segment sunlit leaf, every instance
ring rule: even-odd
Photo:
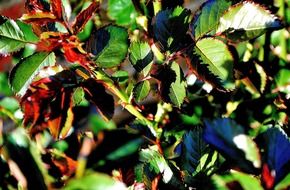
[[[33,80],[36,75],[38,74],[41,69],[47,66],[51,66],[55,65],[55,56],[53,52],[52,53],[40,52],[41,53],[36,53],[32,55],[21,60],[20,61],[12,70],[9,77],[9,81],[11,86],[14,91],[21,95],[23,95],[26,91],[28,87]]]
[[[234,87],[233,69],[234,63],[234,58],[231,52],[226,44],[220,40],[208,37],[197,41],[195,48],[197,55],[201,57],[200,58],[202,62],[201,64],[205,64],[211,73],[220,79],[224,88],[227,89],[233,89]]]
[[[106,174],[94,172],[90,171],[91,172],[86,173],[83,177],[70,180],[67,184],[63,189],[66,190],[73,190],[77,189],[81,190],[85,190],[89,189],[94,190],[125,190],[127,189],[125,185],[122,183],[118,181],[117,181],[108,175]]]
[[[148,95],[150,91],[150,82],[147,80],[143,80],[145,81],[142,81],[136,84],[133,90],[133,94],[136,101],[139,102],[146,98]]]
[[[102,28],[96,31],[92,32],[91,36],[86,43],[86,51],[95,55],[95,61],[100,67],[104,68],[108,68],[117,66],[125,59],[128,49],[128,34],[125,28],[120,27],[116,26],[110,25]]]
[[[144,163],[149,167],[149,169],[155,176],[159,174],[162,174],[162,178],[164,182],[164,183],[168,183],[171,179],[173,175],[173,173],[171,169],[168,165],[166,161],[163,156],[159,153],[157,148],[156,146],[152,146],[146,149],[142,149],[140,153],[140,161]]]
[[[192,31],[195,38],[196,39],[198,39],[208,33],[215,30],[217,27],[219,23],[219,19],[225,10],[227,10],[231,3],[229,0],[208,0],[201,6],[200,10],[196,14],[191,26]]]
[[[256,144],[250,137],[245,134],[243,127],[239,125],[234,121],[230,119],[225,118],[223,119],[216,119],[212,121],[205,121],[206,128],[204,134],[204,140],[214,147],[222,153],[228,158],[234,161],[237,166],[249,172],[252,171],[252,167],[259,168],[261,167],[260,155]]]
[[[162,11],[158,12],[158,13],[154,18],[152,22],[152,23],[154,38],[158,44],[158,45],[162,51],[168,51],[172,52],[177,51],[185,47],[191,43],[191,41],[190,37],[186,34],[188,30],[189,26],[189,23],[191,19],[190,15],[191,11],[187,9],[183,9],[182,7],[178,7],[174,9],[169,9]]]
[[[108,14],[112,19],[116,21],[116,24],[122,25],[126,25],[134,23],[137,16],[137,12],[136,12],[132,2],[131,0],[109,0],[108,3]]]
[[[275,78],[275,79],[277,83],[277,87],[279,90],[280,91],[285,93],[290,94],[290,70],[288,69],[281,69],[277,74]]]
[[[38,41],[38,39],[32,31],[31,27],[19,21],[15,21],[2,16],[0,16],[0,54],[2,54],[6,55],[13,52],[17,51],[25,46],[25,44],[29,43],[33,43]]]
[[[244,174],[246,173],[237,172],[233,172],[227,175],[214,175],[212,178],[214,185],[215,183],[216,189],[223,190],[241,189],[246,190],[254,190],[252,189],[258,190],[262,190],[264,189],[261,185],[258,179],[250,175]]]
[[[161,67],[155,77],[159,80],[161,81],[161,96],[165,101],[173,104],[174,106],[179,107],[182,105],[186,96],[186,82],[185,82],[182,70],[176,62],[172,62],[169,66]]]
[[[263,34],[267,30],[272,30],[279,29],[283,26],[280,20],[263,7],[250,1],[245,1],[231,7],[221,16],[220,21],[218,28],[216,32],[219,33],[223,33],[229,38],[233,40],[247,40],[255,38]]]
[[[131,63],[136,70],[137,72],[141,72],[143,70],[152,63],[153,61],[154,56],[152,51],[148,43],[142,42],[132,42],[130,47],[129,50],[129,59]],[[148,73],[145,72],[144,75],[146,76]]]
[[[126,71],[121,70],[117,71],[114,73],[112,75],[113,80],[119,82],[121,84],[123,84],[127,82],[129,78],[128,72]]]

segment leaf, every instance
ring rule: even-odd
[[[116,21],[116,24],[121,25],[127,25],[132,24],[134,23],[137,16],[137,12],[136,12],[133,4],[131,0],[109,0],[108,3],[108,13],[109,17]]]
[[[277,86],[279,90],[279,91],[283,92],[287,94],[290,94],[290,88],[289,90],[290,82],[290,70],[288,69],[280,69],[276,76],[275,75],[275,80],[277,84]]]
[[[196,40],[197,40],[205,35],[210,32],[216,30],[217,27],[219,23],[219,19],[220,17],[224,12],[224,11],[228,9],[231,4],[231,2],[227,0],[207,0],[201,7],[199,11],[195,15],[195,17],[192,23],[191,22],[191,27],[192,33]]]
[[[135,164],[138,158],[138,150],[143,143],[143,139],[140,134],[136,133],[136,131],[127,130],[123,128],[124,129],[106,130],[100,131],[98,135],[103,135],[103,138],[96,148],[91,152],[88,158],[87,166],[100,169],[105,169],[110,170],[114,168],[124,167],[127,166],[131,166]]]
[[[252,189],[259,190],[263,190],[263,188],[260,183],[258,179],[248,174],[236,171],[226,175],[214,175],[212,178],[212,180],[216,187],[216,189],[223,190],[241,189],[246,190],[254,190]]]
[[[10,88],[8,82],[9,84],[8,79],[8,75],[6,73],[2,72],[0,74],[0,95],[9,96],[11,96],[13,94]],[[0,55],[0,59],[2,58]]]
[[[161,96],[165,102],[172,103],[174,106],[179,107],[181,106],[186,96],[186,84],[184,80],[183,72],[179,66],[176,62],[171,62],[170,65],[163,65],[158,67],[157,70],[152,73],[153,76],[160,81],[160,90]]]
[[[2,16],[0,16],[0,54],[5,55],[15,52],[22,48],[28,43],[34,43],[38,41],[38,39],[32,31],[31,27],[19,21],[15,21]]]
[[[262,6],[249,1],[245,1],[232,6],[221,16],[219,25],[217,29],[216,33],[222,33],[226,35],[226,37],[234,41],[239,40],[239,41],[248,40],[255,38],[261,35],[267,31],[265,30],[272,30],[281,29],[282,25],[281,21]]]
[[[199,164],[200,164],[200,160],[205,152],[207,148],[207,144],[203,141],[202,136],[203,131],[201,127],[195,127],[194,129],[187,132],[183,137],[182,144],[183,148],[182,155],[182,168],[183,170],[187,170],[190,174],[192,174],[196,171]]]
[[[248,172],[252,171],[255,168],[260,168],[261,164],[259,150],[257,146],[253,140],[245,134],[243,127],[239,125],[233,120],[226,118],[222,119],[216,119],[212,121],[205,120],[205,124],[206,128],[204,134],[204,140],[222,153],[228,158],[233,161],[235,165]]]
[[[289,190],[290,184],[290,173],[288,173],[288,175],[275,186],[275,190],[286,190],[288,188]]]
[[[51,22],[55,22],[57,21],[57,17],[52,13],[48,12],[33,12],[31,13],[23,14],[21,18],[21,20],[22,20],[28,23],[35,23],[37,22],[41,24]]]
[[[81,84],[85,92],[85,98],[92,102],[96,105],[99,112],[104,116],[109,119],[111,119],[114,113],[114,100],[112,96],[105,91],[106,90],[103,84],[91,78],[92,79],[88,79]]]
[[[289,168],[290,164],[290,154],[289,150],[290,146],[290,141],[286,134],[282,130],[277,127],[274,127],[270,128],[265,132],[261,134],[257,137],[257,141],[260,147],[264,150],[262,153],[262,157],[263,161],[267,164],[269,170],[269,174],[275,179],[275,184],[279,183],[289,172],[290,171],[286,168]],[[262,178],[266,176],[263,176],[262,174]]]
[[[123,84],[127,82],[129,78],[128,72],[127,71],[119,70],[112,74],[112,79],[115,81],[120,82],[118,83]]]
[[[89,5],[89,7],[84,10],[77,15],[73,23],[72,27],[74,31],[74,34],[76,34],[80,32],[84,27],[86,24],[97,10],[99,9],[100,5],[99,1],[95,1],[95,0]]]
[[[118,181],[117,181],[108,175],[106,174],[95,172],[89,171],[91,172],[87,172],[84,176],[80,178],[76,178],[69,181],[63,189],[66,190],[76,190],[74,189],[85,190],[89,189],[94,190],[125,190],[127,189],[125,185],[122,183]]]
[[[251,62],[244,62],[238,63],[235,67],[235,69],[241,73],[241,81],[246,85],[247,89],[254,94],[254,93],[258,93],[259,94],[264,92],[267,82],[267,75],[265,71],[261,65],[255,62],[249,61]]]
[[[95,55],[95,61],[100,67],[105,68],[109,68],[117,66],[125,59],[128,49],[128,34],[125,28],[120,27],[112,25],[108,25],[96,31],[93,31],[91,36],[87,42],[86,43],[86,51]]]
[[[177,63],[172,61],[171,68],[175,73],[176,75],[175,81],[174,82],[170,84],[168,97],[169,97],[171,104],[172,102],[175,106],[180,107],[182,104],[186,96],[186,82],[185,84],[183,73],[181,69]]]
[[[152,51],[148,43],[144,42],[132,42],[129,49],[129,59],[131,63],[138,73],[139,72],[140,72],[149,65],[152,64],[154,56]],[[146,75],[149,73],[145,73]]]
[[[234,58],[228,47],[225,43],[220,40],[209,37],[208,38],[204,38],[196,42],[195,50],[197,55],[199,55],[203,65],[204,63],[208,68],[210,72],[221,80],[222,86],[226,89],[234,89],[233,68],[234,62]]]
[[[41,53],[36,53],[30,56],[23,59],[14,67],[10,73],[9,80],[9,82],[13,90],[22,96],[26,91],[28,87],[33,80],[36,75],[38,74],[41,69],[47,66],[51,66],[55,65],[55,56],[53,52],[52,53],[40,52]]]
[[[147,80],[143,80],[145,81],[138,82],[135,86],[133,90],[133,95],[136,101],[139,102],[145,99],[148,95],[150,91],[150,82]]]
[[[162,11],[158,12],[158,14],[153,18],[152,23],[152,27],[154,38],[160,48],[163,52],[167,51],[174,52],[180,50],[185,47],[189,45],[192,42],[191,39],[187,33],[189,26],[190,21],[191,19],[190,17],[191,11],[187,9],[183,9],[182,7],[177,7],[174,9],[169,9]]]
[[[56,17],[58,20],[63,20],[63,15],[64,17],[63,13],[62,0],[53,0],[55,1],[51,1],[51,8],[53,13]]]
[[[30,87],[22,98],[20,103],[24,113],[24,119],[23,123],[25,127],[29,126],[29,131],[32,136],[38,133],[43,131],[44,129],[49,128],[51,134],[55,139],[60,138],[64,138],[67,134],[69,130],[72,126],[73,119],[72,106],[72,97],[74,88],[76,87],[77,81],[76,77],[74,73],[68,70],[65,70],[52,76],[46,77],[32,83]]]
[[[158,150],[157,146],[152,146],[146,149],[142,149],[140,152],[140,156],[139,158],[141,162],[142,162],[149,167],[150,172],[151,171],[154,176],[156,176],[159,174],[163,175],[162,176],[162,179],[164,183],[168,183],[171,179],[173,177],[173,173],[171,169],[165,159],[158,151]]]

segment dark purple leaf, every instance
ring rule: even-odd
[[[86,98],[96,105],[99,112],[104,116],[109,119],[111,119],[114,113],[114,100],[112,96],[106,92],[106,90],[103,84],[103,83],[97,81],[93,79],[88,79],[82,83],[82,87],[84,88],[86,94]]]

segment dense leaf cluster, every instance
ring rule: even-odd
[[[83,1],[55,0],[27,0],[7,5],[0,1],[0,5],[9,10],[24,5],[25,10],[20,18],[15,18],[0,8],[0,180],[0,189],[54,189],[58,188],[71,189],[213,189],[274,189],[281,190],[290,188],[290,151],[289,129],[290,99],[289,38],[289,6],[285,1],[207,0],[195,11],[191,10],[189,2],[164,0],[109,0],[103,2],[99,0]]]

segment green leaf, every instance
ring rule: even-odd
[[[289,94],[290,94],[290,88],[289,90],[290,82],[290,70],[288,69],[281,69],[278,73],[275,78],[279,91]]]
[[[15,112],[18,108],[19,110],[20,105],[19,107],[19,103],[15,98],[11,97],[4,97],[4,98],[0,100],[0,107],[2,107],[12,112]]]
[[[140,161],[146,164],[148,164],[149,170],[153,172],[152,174],[155,175],[162,174],[163,179],[162,177],[164,183],[168,183],[171,179],[173,177],[173,173],[171,169],[168,165],[165,159],[158,151],[158,147],[156,146],[152,146],[146,149],[142,149],[140,153]]]
[[[120,82],[118,83],[123,84],[127,82],[129,78],[128,72],[127,71],[119,70],[112,74],[112,79],[115,81]]]
[[[202,136],[203,131],[201,127],[195,127],[194,129],[186,133],[183,138],[183,144],[182,163],[182,169],[187,171],[192,174],[197,170],[197,166],[200,164],[200,160],[205,152],[207,148],[207,144],[203,141]]]
[[[150,82],[147,80],[143,80],[145,81],[142,81],[136,84],[133,90],[133,94],[136,101],[139,102],[145,99],[148,95],[150,91]]]
[[[176,106],[179,107],[182,105],[186,96],[186,83],[184,80],[183,72],[182,71],[178,64],[176,62],[172,62],[171,67],[171,69],[175,72],[176,76],[175,80],[174,82],[170,84],[169,90],[169,94],[168,95],[171,103]]]
[[[144,42],[132,42],[130,47],[129,50],[129,59],[131,63],[138,73],[139,72],[143,71],[145,76],[147,75],[149,71],[146,71],[147,66],[151,67],[151,64],[152,66],[154,56],[152,51],[148,43]]]
[[[249,1],[245,1],[230,7],[230,8],[224,13],[220,19],[220,23],[216,32],[219,33],[224,33],[229,39],[234,40],[247,40],[255,38],[263,34],[267,30],[272,30],[281,29],[282,25],[281,21],[262,6]]]
[[[53,66],[55,63],[55,57],[54,53],[40,52],[41,53],[36,53],[32,55],[21,60],[20,61],[12,70],[9,77],[9,82],[13,90],[19,94],[22,95],[25,93],[28,87],[34,78],[44,66]]]
[[[93,31],[92,34],[89,39],[86,43],[86,51],[95,55],[95,61],[100,67],[105,68],[109,68],[117,66],[125,59],[128,49],[128,34],[125,28],[120,27],[111,25],[102,28],[96,31]]]
[[[195,50],[198,56],[199,55],[203,65],[204,63],[208,68],[211,73],[220,79],[223,87],[227,89],[234,89],[233,68],[234,62],[234,58],[228,47],[223,41],[209,37],[197,41],[195,49]]]
[[[15,52],[24,47],[26,43],[31,43],[36,42],[39,40],[36,36],[32,31],[32,27],[28,25],[19,21],[15,21],[2,16],[0,16],[0,54],[2,54],[6,55]]]
[[[290,172],[288,175],[275,186],[275,190],[285,190],[290,187]]]
[[[134,23],[137,16],[137,13],[131,0],[109,0],[108,3],[108,14],[112,19],[116,21],[116,24],[123,25],[128,25]]]
[[[216,186],[216,189],[221,190],[225,190],[238,189],[242,188],[244,190],[254,190],[252,189],[259,190],[263,190],[263,188],[260,183],[258,179],[250,175],[243,173],[235,171],[230,174],[226,175],[214,175],[212,178],[213,182]]]
[[[106,159],[112,161],[118,160],[124,158],[137,152],[139,148],[143,143],[143,139],[139,138],[128,142],[112,152],[106,156]]]
[[[192,31],[195,38],[195,39],[199,39],[200,38],[211,31],[216,29],[219,23],[219,19],[220,17],[228,8],[231,4],[231,2],[227,0],[210,0],[205,2],[202,6],[200,10],[195,16],[195,18],[191,25]]]
[[[8,75],[5,73],[1,72],[0,75],[0,94],[2,95],[9,96],[13,94],[10,88],[9,89],[8,80]]]
[[[154,36],[154,40],[158,43],[157,44],[163,52],[168,51],[173,52],[178,51],[186,47],[192,43],[192,41],[190,37],[187,33],[191,19],[191,11],[190,11],[179,6],[174,9],[168,9],[161,11],[159,11],[152,21],[152,28]]]
[[[70,180],[67,184],[63,189],[66,190],[74,190],[78,189],[79,190],[89,190],[87,189],[94,190],[125,190],[127,189],[125,185],[122,183],[113,179],[113,178],[106,174],[95,172],[87,172],[83,177],[75,179]]]

